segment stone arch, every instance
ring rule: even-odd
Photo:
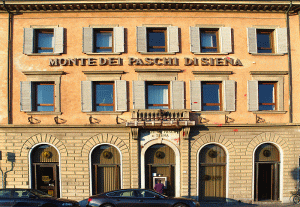
[[[270,132],[265,132],[267,133],[263,133],[256,136],[250,141],[246,149],[246,155],[252,156],[253,153],[256,148],[263,143],[273,143],[277,144],[281,148],[283,152],[287,152],[290,151],[290,148],[284,139],[281,138],[280,135]]]
[[[93,136],[86,141],[83,146],[81,152],[82,157],[84,153],[89,154],[92,149],[93,149],[95,145],[103,144],[108,143],[106,144],[111,144],[117,147],[122,153],[123,154],[129,153],[129,148],[123,140],[118,137],[107,133],[102,133],[104,134],[98,134]]]
[[[225,147],[229,154],[231,154],[235,152],[234,146],[231,141],[227,139],[224,135],[218,134],[207,134],[200,136],[196,137],[194,142],[192,143],[191,144],[191,149],[192,155],[194,155],[196,156],[200,148],[204,145],[210,143],[216,143],[221,145]]]
[[[59,150],[60,154],[66,154],[67,156],[67,149],[65,145],[58,139],[50,134],[43,133],[41,134],[37,134],[28,138],[23,145],[20,152],[20,157],[24,153],[28,154],[28,151],[33,147],[41,143],[46,143],[50,144],[54,146]]]

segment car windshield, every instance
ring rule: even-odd
[[[31,190],[30,192],[35,195],[39,197],[49,198],[54,197],[50,195],[41,191],[37,190]]]

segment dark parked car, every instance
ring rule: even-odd
[[[200,205],[196,200],[183,198],[174,198],[163,195],[156,192],[152,190],[140,189],[122,189],[124,190],[119,190],[108,192],[93,196],[89,197],[87,207],[145,207],[199,207]]]
[[[41,207],[79,207],[79,203],[75,201],[66,199],[62,199],[53,197],[41,191],[33,189],[0,189],[0,206],[3,207],[10,207],[14,206],[25,207],[34,207],[32,206]]]

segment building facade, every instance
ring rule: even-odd
[[[42,190],[57,197],[64,197],[79,200],[98,193],[121,188],[152,188],[158,179],[165,182],[167,195],[189,197],[199,200],[223,200],[227,198],[248,202],[257,201],[269,201],[290,202],[291,193],[298,187],[300,107],[298,100],[299,88],[299,38],[300,24],[299,19],[300,1],[213,1],[185,2],[179,1],[139,1],[4,1],[0,7],[1,67],[0,139],[2,187],[29,187]]]

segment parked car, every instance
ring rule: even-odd
[[[14,188],[16,189],[0,189],[0,206],[3,207],[10,207],[14,206],[27,207],[37,206],[42,207],[79,207],[79,203],[76,201],[66,199],[56,198],[41,191],[33,189],[20,189]]]
[[[158,193],[153,190],[141,189],[123,189],[121,190],[112,191],[93,196],[89,197],[87,207],[155,207],[199,207],[200,205],[196,200],[184,198],[175,198],[166,196]]]

